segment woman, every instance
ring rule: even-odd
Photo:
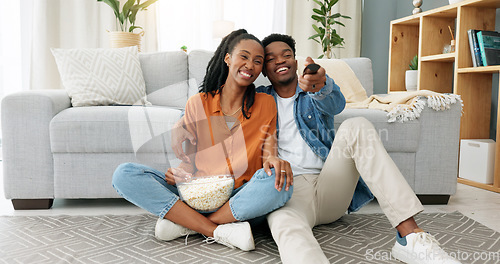
[[[237,30],[225,37],[217,49],[207,68],[207,72],[199,93],[188,100],[183,125],[196,139],[196,145],[187,143],[187,152],[192,154],[190,162],[182,162],[178,168],[169,168],[166,174],[143,165],[128,163],[119,166],[113,176],[113,185],[120,195],[135,204],[159,216],[154,235],[160,240],[171,240],[183,235],[200,233],[208,237],[206,242],[215,242],[247,251],[255,248],[250,226],[246,221],[266,214],[282,206],[290,199],[292,191],[292,175],[284,175],[280,169],[277,177],[270,168],[289,167],[289,163],[277,158],[275,133],[276,129],[276,109],[273,97],[265,94],[256,94],[253,83],[262,70],[264,59],[264,49],[259,39],[243,30]],[[178,193],[175,183],[176,179],[193,174],[197,176],[216,175],[229,173],[235,176],[235,188],[229,201],[216,211],[210,214],[201,214],[179,200]],[[281,190],[285,184],[285,190]]]

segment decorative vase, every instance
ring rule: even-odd
[[[407,70],[405,76],[405,82],[406,90],[409,91],[415,91],[417,90],[418,80],[418,70]]]
[[[423,0],[413,0],[413,3],[412,1],[414,8],[412,11],[412,14],[416,14],[422,12],[422,9],[420,8],[421,4],[422,6]]]
[[[143,34],[144,36],[144,30],[140,33],[125,32],[119,31],[111,31],[110,33],[109,31],[110,43],[110,47],[113,48],[120,48],[125,47],[136,46],[138,47],[138,51],[141,52],[141,41]]]

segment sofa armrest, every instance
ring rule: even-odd
[[[450,109],[442,111],[436,111],[426,106],[419,117],[421,129],[418,149],[416,153],[415,190],[416,194],[454,194],[456,190],[458,170],[460,135],[460,124],[462,108],[461,103],[456,103],[451,105]]]
[[[3,165],[5,197],[9,199],[31,199],[54,198],[53,159],[50,144],[49,124],[55,115],[64,109],[71,107],[70,99],[65,90],[32,90],[9,95],[3,98],[1,106],[3,149]]]

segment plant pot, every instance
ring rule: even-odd
[[[405,82],[406,90],[409,91],[415,91],[417,90],[418,80],[418,70],[407,70],[405,76]]]
[[[113,48],[120,48],[125,47],[136,46],[138,47],[138,51],[141,52],[141,41],[142,37],[144,34],[144,32],[139,33],[135,33],[118,31],[111,31],[110,33],[109,31],[110,43],[110,47]]]

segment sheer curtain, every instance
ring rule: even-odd
[[[27,31],[31,33],[31,47],[26,52],[31,54],[29,74],[31,86],[30,84],[31,89],[48,89],[61,88],[60,77],[53,57],[49,48],[105,48],[109,47],[109,40],[107,31],[114,31],[116,25],[113,10],[107,5],[96,1],[84,0],[45,0],[41,1],[37,0],[30,0],[33,5],[33,22],[32,27]],[[151,7],[148,15],[143,12],[139,12],[137,18],[137,24],[145,28],[152,27],[151,33],[147,31],[143,40],[144,51],[152,50],[156,50],[156,34],[154,24],[148,21],[143,17],[151,17],[154,22],[154,7]]]
[[[22,65],[21,44],[21,6],[19,2],[15,1],[7,1],[1,5],[3,10],[8,10],[8,12],[2,12],[0,19],[0,24],[5,25],[0,32],[0,96],[3,97],[3,96],[16,91],[22,90]]]
[[[2,4],[2,10],[8,10],[8,12],[3,12],[0,16],[0,24],[5,25],[0,32],[0,99],[9,94],[14,92],[21,91],[23,86],[22,77],[22,57],[21,48],[22,44],[21,37],[21,10],[20,3],[16,1],[8,1]],[[1,133],[0,135],[0,150],[1,148]],[[1,122],[0,124],[0,132],[1,130]]]
[[[158,1],[158,16],[159,50],[179,50],[181,46],[187,46],[189,50],[198,49],[215,50],[221,40],[214,35],[213,22],[220,20],[230,21],[234,23],[234,29],[244,28],[257,37],[261,39],[271,33],[286,33],[286,0],[256,0],[252,1],[234,0],[186,0],[181,3],[173,1]]]
[[[1,7],[6,10],[0,18],[3,25],[8,25],[0,33],[0,92],[1,97],[12,92],[31,89],[48,89],[61,88],[60,79],[50,48],[102,48],[109,47],[107,30],[115,30],[115,20],[111,7],[93,0],[24,0],[22,1],[5,1]],[[316,57],[321,53],[319,44],[306,38],[313,34],[311,14],[314,1],[296,0],[256,0],[252,1],[234,0],[190,0],[178,1],[160,0],[148,8],[148,12],[139,12],[137,23],[145,28],[145,36],[142,43],[144,52],[151,52],[161,50],[178,50],[185,44],[189,50],[198,49],[215,50],[220,41],[214,34],[213,22],[219,20],[232,21],[235,29],[244,28],[261,39],[271,33],[288,33],[296,39],[298,55]],[[336,6],[341,13],[354,18],[346,21],[346,28],[340,28],[340,33],[346,40],[345,49],[337,50],[337,57],[350,57],[359,56],[361,28],[361,0],[340,0]]]
[[[105,4],[92,0],[24,0],[22,1],[6,1],[1,7],[9,11],[0,16],[3,25],[9,25],[0,32],[0,52],[1,56],[0,75],[0,90],[2,97],[13,92],[32,89],[55,89],[62,88],[58,71],[53,57],[49,48],[104,48],[109,47],[109,40],[107,32],[115,30],[115,19],[112,9]],[[145,12],[140,12],[137,17],[137,24],[147,29],[142,45],[144,51],[157,51],[156,12],[154,4]]]

